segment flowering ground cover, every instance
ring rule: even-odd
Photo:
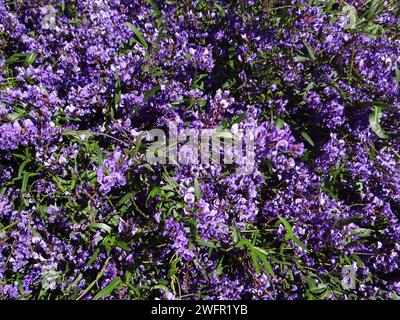
[[[400,8],[398,0],[158,0],[0,0],[0,299],[399,299],[400,289]],[[236,162],[205,162],[179,139],[176,144],[184,161],[151,162],[145,155],[154,142],[148,131],[157,128],[167,132],[171,122],[179,134],[188,129],[193,134],[217,128],[225,142],[242,130],[250,133],[253,151],[245,155],[239,152]]]

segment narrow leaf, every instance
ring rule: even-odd
[[[395,73],[398,84],[400,85],[400,71],[396,62],[395,69]]]
[[[306,48],[310,57],[311,57],[311,59],[315,61],[316,59],[316,57],[313,49],[309,44],[305,43]]]
[[[38,55],[38,54],[34,52],[35,53],[32,53],[28,54],[28,55],[24,63],[25,63],[26,66],[31,66],[35,61]]]
[[[201,193],[198,180],[196,177],[194,180],[195,195],[196,201],[199,201],[201,198]]]
[[[133,31],[137,37],[141,45],[146,49],[148,49],[148,45],[144,37],[140,31],[132,24],[130,22],[126,22],[125,25]]]
[[[108,297],[120,283],[121,281],[120,277],[117,277],[103,289],[94,296],[93,300],[99,300],[97,299]]]
[[[104,223],[92,223],[89,227],[89,228],[94,229],[100,229],[106,231],[107,233],[111,233],[111,227]]]
[[[100,253],[100,249],[98,248],[93,254],[92,256],[86,264],[86,267],[90,266],[96,259],[99,253]]]
[[[382,128],[380,124],[380,120],[382,116],[382,109],[379,107],[375,106],[372,112],[370,113],[369,118],[369,122],[372,130],[379,138],[383,139],[387,139],[388,137]]]
[[[302,137],[312,146],[314,147],[315,145],[312,139],[307,132],[301,132]]]

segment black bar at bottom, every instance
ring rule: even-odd
[[[321,301],[160,301],[153,301],[0,301],[1,312],[8,310],[14,317],[22,312],[35,317],[55,319],[60,316],[67,317],[71,320],[81,317],[85,311],[91,316],[91,320],[95,317],[114,320],[122,319],[126,320],[137,319],[264,319],[275,319],[281,316],[285,318],[304,316],[323,317],[327,315],[340,317],[347,316],[353,312],[359,314],[359,311],[367,312],[378,311],[382,316],[384,311],[391,312],[396,310],[400,305],[398,301]]]

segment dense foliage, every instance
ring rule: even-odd
[[[0,297],[6,299],[352,299],[370,298],[397,299],[400,294],[400,15],[399,1],[369,0],[213,0],[0,0]],[[146,163],[146,129],[165,128],[172,119],[181,128],[237,127],[255,129],[256,167],[251,174],[238,174],[234,165],[214,164],[159,165]],[[342,270],[354,272],[355,286],[351,286],[351,276]]]

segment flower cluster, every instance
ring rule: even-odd
[[[400,12],[398,1],[214,0],[75,0],[12,1],[0,0],[0,299],[352,299],[373,298],[394,299],[400,297]],[[223,128],[233,131],[252,130],[254,142],[251,170],[236,170],[248,166],[250,160],[244,156],[235,164],[189,161],[184,164],[151,164],[146,162],[147,132],[154,128],[166,128],[171,121],[177,125],[177,131]]]

